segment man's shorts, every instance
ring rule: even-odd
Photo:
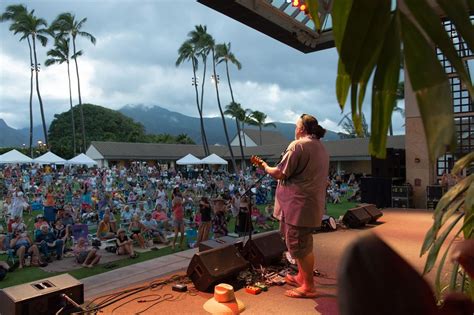
[[[281,221],[280,227],[280,231],[285,240],[287,248],[293,258],[302,258],[308,255],[313,249],[313,243],[312,228],[308,227],[299,227],[291,225]]]

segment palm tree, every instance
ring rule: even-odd
[[[78,55],[76,49],[76,38],[78,35],[87,39],[93,44],[95,45],[96,41],[95,37],[89,33],[81,30],[84,24],[87,20],[87,18],[84,18],[79,21],[75,19],[75,15],[68,13],[61,13],[55,20],[52,24],[51,29],[56,30],[62,33],[68,34],[71,36],[73,45],[73,59],[75,63],[76,72],[78,88],[78,93],[79,105],[81,120],[82,142],[82,152],[85,152],[87,144],[86,141],[85,125],[82,102],[80,84],[80,80],[77,59]]]
[[[33,62],[32,49],[30,40],[29,36],[26,36],[27,42],[29,47],[30,69],[30,85],[29,108],[30,123],[29,136],[29,146],[30,156],[33,157],[33,112],[32,107],[33,85],[33,75],[34,71]],[[22,14],[28,14],[28,11],[25,5],[11,5],[6,8],[4,13],[0,17],[0,22],[8,21],[12,21],[12,25]],[[21,37],[20,41],[24,39],[26,37]],[[34,11],[31,11],[32,15]]]
[[[272,126],[272,127],[276,128],[275,124],[271,122],[269,123],[265,123],[266,119],[267,119],[267,115],[262,112],[258,111],[254,111],[250,114],[249,118],[248,123],[259,127],[260,141],[260,145],[262,145],[262,127]]]
[[[52,57],[45,61],[45,65],[48,66],[55,64],[61,64],[66,62],[67,68],[68,79],[69,93],[70,105],[71,117],[72,129],[73,149],[74,157],[77,153],[76,146],[76,133],[75,128],[74,109],[72,103],[71,79],[70,76],[70,59],[69,55],[70,51],[70,39],[68,38],[59,37],[55,39],[55,47],[47,52],[47,56]],[[78,51],[73,57],[81,55],[83,51]]]
[[[207,58],[210,52],[210,47],[213,45],[214,41],[211,35],[207,31],[207,26],[200,25],[196,25],[194,30],[188,33],[189,41],[195,45],[198,51],[198,56],[201,57],[203,65],[203,71],[201,89],[201,97],[200,101],[201,111],[203,111],[204,97],[204,90],[206,78],[207,64]],[[206,143],[207,151],[210,152],[208,143],[207,142],[207,138],[205,138]],[[204,122],[202,122],[203,128],[204,130]]]
[[[398,84],[398,86],[396,92],[396,100],[404,100],[404,81],[400,81]],[[396,104],[393,110],[393,111],[397,112],[403,117],[405,117],[405,113],[403,108],[402,108],[397,105]],[[393,126],[391,121],[390,120],[389,131],[389,135],[392,136],[393,136]],[[402,66],[403,68],[403,63]]]
[[[211,36],[211,39],[213,40],[209,40],[209,47],[212,54],[213,74],[213,81],[212,79],[216,92],[216,94],[218,106],[222,120],[224,130],[226,138],[228,149],[231,156],[231,159],[234,171],[238,171],[237,170],[235,159],[230,141],[226,124],[224,113],[221,105],[218,85],[219,77],[217,76],[216,69],[216,65],[217,61],[216,52],[215,50],[216,46],[214,41]]]
[[[196,72],[198,68],[198,60],[197,58],[199,54],[198,45],[190,40],[186,40],[180,47],[178,50],[178,58],[175,63],[177,67],[184,62],[191,60],[192,64],[193,72],[193,81],[192,85],[195,87],[196,102],[200,120],[201,136],[204,152],[206,156],[210,154],[209,149],[207,143],[207,138],[205,133],[203,116],[202,105],[199,101],[198,83],[198,79],[196,75]]]
[[[39,86],[39,77],[40,65],[37,60],[36,45],[36,40],[38,40],[42,46],[46,46],[48,39],[45,35],[49,34],[47,30],[47,23],[44,19],[34,16],[34,10],[28,13],[24,12],[18,15],[18,16],[10,26],[10,30],[14,32],[15,35],[19,33],[23,35],[20,40],[31,37],[32,43],[33,58],[34,62],[33,65],[35,73],[36,86],[36,90],[40,108],[45,145],[48,146],[48,137],[44,113],[44,109]]]
[[[216,56],[218,60],[217,63],[218,64],[225,62],[226,68],[226,72],[230,91],[231,97],[232,102],[235,103],[233,92],[230,79],[228,62],[229,63],[230,62],[236,66],[238,70],[241,70],[242,66],[240,62],[236,59],[235,55],[231,52],[231,44],[229,43],[223,43],[225,44],[220,44],[216,45]]]
[[[345,132],[346,133],[340,133],[341,138],[357,138],[359,137],[356,131],[355,125],[354,124],[351,118],[351,113],[347,113],[347,114],[343,116],[343,118],[339,121],[338,126],[342,126],[342,127]],[[365,116],[366,115],[362,114],[362,137],[365,138],[370,137],[370,134],[368,125],[366,121]]]
[[[246,117],[246,112],[241,106],[241,104],[233,102],[231,102],[228,106],[227,104],[224,114],[228,115],[234,118],[236,123],[237,132],[239,141],[240,149],[241,153],[242,169],[245,169],[245,158],[242,141],[241,133],[240,122],[244,122]]]

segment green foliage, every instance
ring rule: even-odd
[[[424,274],[430,272],[434,266],[438,258],[442,246],[446,241],[448,235],[455,233],[455,236],[450,239],[447,247],[440,261],[436,275],[435,282],[436,293],[439,299],[443,287],[441,279],[442,270],[445,265],[446,258],[455,239],[462,233],[464,239],[472,239],[474,235],[474,173],[460,181],[445,194],[443,196],[439,202],[434,212],[434,218],[432,227],[427,231],[420,255],[428,254],[424,270]],[[461,271],[458,264],[454,264],[449,285],[449,290],[454,290],[459,289],[469,294],[469,285],[461,285],[466,281],[471,285],[473,284],[472,279],[465,275],[459,280],[457,276]],[[456,162],[451,174],[455,175],[474,162],[474,151]],[[474,295],[471,290],[470,296],[474,301]],[[463,224],[456,224],[463,219]]]
[[[194,144],[194,142],[187,134],[181,134],[176,137],[168,134],[156,135],[147,135],[142,124],[138,123],[117,111],[99,106],[90,104],[83,104],[85,122],[87,139],[86,148],[89,146],[91,141],[137,142],[148,143],[167,143]],[[73,157],[72,146],[72,125],[70,109],[69,111],[57,114],[51,124],[49,131],[51,150],[57,154],[65,158],[69,158]],[[80,118],[78,106],[74,106],[74,115],[75,123],[78,124]],[[79,140],[81,135],[77,132],[76,136]]]
[[[350,92],[352,117],[357,133],[362,135],[362,104],[368,79],[375,72],[373,84],[371,137],[369,149],[370,153],[378,157],[384,157],[387,132],[396,100],[402,96],[398,83],[400,61],[404,60],[421,114],[427,139],[429,154],[432,161],[454,145],[454,126],[448,78],[439,63],[433,43],[439,48],[453,66],[466,87],[473,96],[473,87],[464,63],[458,56],[443,26],[440,18],[431,6],[428,0],[404,1],[404,6],[398,6],[392,11],[390,0],[349,0],[334,2],[332,14],[334,40],[339,54],[338,73],[336,83],[336,93],[339,104],[342,110]],[[469,17],[468,2],[462,1],[436,0],[437,3],[454,23],[458,31],[471,49],[474,45],[474,29]],[[316,0],[308,0],[310,8]]]

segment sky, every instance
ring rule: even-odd
[[[192,68],[190,62],[175,67],[178,48],[187,38],[187,34],[198,24],[207,25],[207,29],[217,43],[230,42],[232,51],[242,64],[241,71],[231,65],[231,79],[235,100],[245,108],[262,111],[268,115],[268,121],[295,122],[302,113],[313,114],[325,128],[335,131],[342,131],[338,123],[350,109],[349,103],[342,114],[337,103],[335,93],[335,83],[337,71],[337,51],[332,49],[305,54],[193,0],[47,0],[21,1],[1,0],[0,12],[4,12],[7,6],[13,4],[23,4],[50,23],[62,12],[72,12],[77,19],[88,18],[82,29],[97,38],[96,46],[82,38],[77,38],[77,48],[82,49],[84,54],[78,59],[82,101],[118,110],[125,105],[157,105],[190,116],[198,117],[195,100],[194,88],[191,84]],[[23,128],[29,125],[29,102],[30,80],[28,44],[8,30],[9,22],[0,23],[0,118],[13,128]],[[51,122],[54,115],[69,110],[69,97],[66,64],[45,67],[46,52],[53,47],[51,38],[46,47],[37,46],[38,58],[41,68],[39,75],[39,85],[47,122]],[[219,115],[215,93],[211,82],[207,79],[205,84],[204,116],[210,117]],[[225,74],[225,67],[221,64],[217,69],[220,79],[220,93],[223,106],[230,103],[230,95]],[[404,134],[404,120],[399,114],[393,113],[394,134]],[[71,72],[74,105],[78,103],[77,86],[72,63]],[[34,93],[34,125],[40,124],[39,103]],[[370,94],[369,87],[364,106],[365,117],[370,124]]]

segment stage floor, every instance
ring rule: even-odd
[[[244,302],[246,306],[245,314],[338,314],[336,291],[337,280],[336,275],[341,256],[348,244],[365,233],[375,233],[380,237],[421,273],[426,257],[419,258],[420,249],[426,232],[432,223],[432,211],[405,209],[385,209],[377,225],[368,226],[363,229],[339,229],[333,232],[314,234],[314,250],[316,257],[316,263],[315,267],[322,275],[314,278],[320,295],[314,299],[295,299],[284,296],[284,291],[292,287],[287,285],[270,287],[268,292],[263,292],[258,295],[247,294],[244,289],[236,291],[236,296]],[[120,292],[131,288],[149,285],[151,281],[167,278],[174,274],[184,275],[187,265],[195,250],[191,250],[175,254],[178,258],[168,258],[168,263],[150,261],[128,267],[129,271],[121,269],[97,276],[93,279],[84,279],[86,300],[91,300],[105,294]],[[171,291],[171,284],[154,289],[149,289],[102,309],[103,314],[137,314],[150,307],[141,314],[206,314],[202,306],[213,294],[198,292],[179,293]],[[136,281],[137,277],[126,277],[127,272],[131,273],[141,268],[147,279],[142,281]],[[429,282],[433,283],[434,271],[425,277]],[[118,308],[116,307],[127,301],[131,301]],[[147,302],[137,302],[138,298]],[[187,287],[193,287],[191,282]]]

